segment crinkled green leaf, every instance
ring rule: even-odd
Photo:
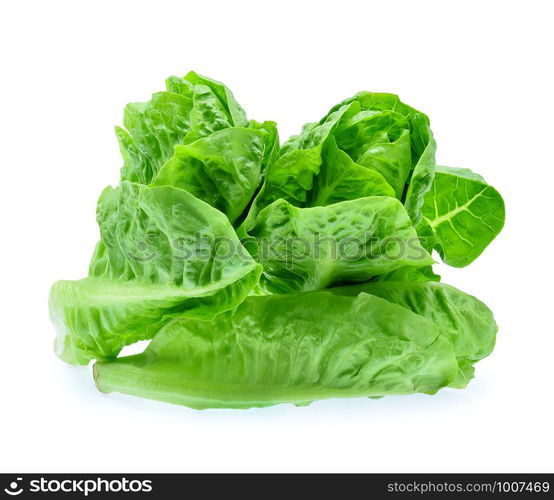
[[[410,136],[411,152],[411,166],[404,190],[403,200],[409,215],[416,227],[421,219],[421,207],[425,193],[430,189],[433,179],[435,164],[435,156],[436,146],[429,125],[429,120],[427,116],[413,108],[402,103],[397,95],[380,93],[362,92],[342,103],[358,102],[363,114],[369,112],[377,114],[401,114],[407,122]],[[402,162],[391,162],[385,155],[385,159],[382,163],[381,172],[388,170],[395,179],[398,171],[402,179],[407,170],[399,168]],[[392,133],[387,132],[388,139],[393,143],[406,132],[400,133],[400,120],[396,120],[397,128],[391,127]],[[400,186],[393,184],[398,193]]]
[[[218,98],[210,88],[204,85],[195,85],[193,93],[193,107],[191,111],[191,129],[183,142],[189,143],[219,131],[232,127],[233,123],[224,105]]]
[[[264,177],[269,166],[276,161],[279,156],[280,149],[279,144],[279,136],[276,123],[272,121],[267,121],[260,123],[250,119],[249,126],[253,129],[265,132],[264,137],[264,153],[262,163],[262,177]]]
[[[336,135],[337,144],[342,149],[357,163],[369,169],[380,173],[394,189],[397,197],[401,199],[405,188],[405,184],[412,168],[410,135],[409,123],[403,115],[392,110],[388,111],[363,110],[346,120],[337,128]]]
[[[157,186],[168,185],[184,189],[226,214],[231,223],[239,217],[250,201],[261,181],[266,131],[244,128],[229,128],[212,134],[189,144],[175,146],[174,156],[165,163],[152,183]]]
[[[276,200],[282,198],[298,206],[306,206],[309,191],[313,188],[314,182],[314,178],[319,173],[322,161],[321,152],[321,147],[319,146],[305,150],[295,150],[278,158],[268,171],[266,183],[258,201],[259,206],[262,208]]]
[[[173,156],[174,145],[190,143],[221,130],[233,127],[248,127],[249,123],[244,112],[229,89],[220,83],[192,72],[181,78],[173,76],[166,80],[167,91],[155,93],[150,101],[142,103],[131,103],[126,106],[124,114],[124,129],[117,127],[116,133],[124,160],[124,165],[121,172],[123,180],[145,184],[149,184],[166,161]]]
[[[198,74],[197,72],[191,71],[183,79],[197,86],[203,86],[209,88],[217,98],[228,114],[230,122],[232,126],[243,127],[248,127],[248,121],[245,112],[235,99],[233,93],[222,83]]]
[[[128,132],[120,128],[115,129],[124,159],[124,165],[121,172],[122,179],[145,184],[149,183],[166,160],[172,156],[174,145],[182,142],[190,129],[190,115],[193,104],[192,98],[168,92],[160,92],[153,95],[151,101],[144,103],[131,103],[126,106],[124,114],[124,125]]]
[[[106,392],[117,391],[198,408],[238,408],[259,407],[288,402],[298,404],[332,397],[378,396],[419,392],[432,394],[453,381],[458,368],[451,342],[442,335],[433,322],[402,307],[366,293],[355,297],[338,296],[329,291],[247,298],[233,315],[220,315],[212,321],[178,320],[170,323],[159,332],[143,354],[121,358],[115,361],[95,363],[95,379],[99,389]]]
[[[331,111],[318,123],[309,123],[304,126],[301,134],[297,136],[293,136],[282,145],[281,152],[281,156],[299,149],[306,150],[321,146],[333,132],[343,118],[350,116],[353,112],[350,105],[342,105]]]
[[[58,330],[57,351],[62,358],[69,362],[86,363],[91,359],[102,359],[116,355],[123,346],[141,339],[148,338],[171,316],[180,315],[190,317],[212,318],[217,314],[234,308],[245,298],[255,285],[261,270],[241,245],[230,223],[223,214],[184,190],[171,187],[148,187],[124,181],[118,189],[107,188],[100,198],[97,211],[101,237],[90,266],[89,278],[74,282],[60,281],[53,285],[50,299],[51,315]]]
[[[319,174],[321,165],[324,160],[324,145],[341,118],[349,111],[349,106],[345,106],[330,114],[319,123],[306,124],[301,135],[291,137],[280,149],[279,156],[272,164],[268,171],[266,181],[259,195],[253,204],[252,214],[248,214],[248,230],[254,221],[258,211],[281,197],[297,206],[306,206],[310,196],[309,192],[314,186],[314,178]]]
[[[410,136],[408,131],[404,130],[399,137],[390,142],[386,141],[378,141],[368,146],[366,150],[357,158],[356,162],[370,170],[380,173],[383,177],[394,189],[397,198],[401,199],[405,188],[405,184],[410,174],[411,162],[411,157]]]
[[[343,201],[372,196],[395,196],[394,191],[381,174],[357,164],[345,153],[338,148],[333,137],[329,137],[325,143],[308,149],[297,149],[281,156],[269,168],[264,185],[253,203],[245,223],[244,231],[250,231],[260,209],[279,199],[283,199],[296,206],[303,207],[324,206]]]
[[[332,292],[354,296],[363,292],[383,298],[390,302],[407,308],[417,314],[425,317],[435,323],[441,333],[445,335],[453,344],[460,367],[457,379],[451,383],[453,387],[464,387],[473,376],[473,364],[491,353],[494,347],[498,328],[491,311],[480,301],[474,297],[446,284],[434,282],[406,281],[390,281],[388,282],[375,282],[358,285],[334,288]]]
[[[269,202],[275,200],[281,191],[294,192],[299,189],[295,182],[300,172],[306,179],[304,184],[312,186],[307,182],[320,173],[314,165],[314,155],[321,151],[325,144],[334,139],[340,150],[344,151],[354,163],[380,175],[390,185],[398,199],[402,200],[415,226],[421,222],[421,208],[424,196],[432,185],[435,166],[435,144],[426,115],[402,103],[396,95],[362,92],[335,106],[320,122],[306,124],[301,134],[290,138],[281,148],[281,159],[289,159],[290,168],[288,182],[292,185],[288,186],[283,181],[287,179],[285,172],[280,172],[279,181],[273,184],[269,176],[264,195]],[[300,191],[296,197],[302,202],[302,196],[309,197]],[[352,191],[347,199],[352,199],[356,193]],[[259,200],[257,209],[261,208],[263,200]],[[297,157],[286,158],[294,153]],[[283,162],[281,169],[288,166]],[[336,166],[329,163],[336,171]],[[293,203],[295,199],[287,199]]]
[[[278,200],[260,212],[256,224],[249,234],[258,241],[253,255],[264,267],[260,286],[272,292],[287,293],[293,291],[321,289],[341,282],[361,282],[377,275],[386,273],[403,266],[425,266],[433,263],[429,254],[421,247],[418,237],[402,204],[393,197],[368,197],[334,204],[324,207],[298,208],[283,200]]]
[[[319,173],[316,177],[313,187],[310,192],[307,206],[325,206],[344,201],[373,196],[388,196],[393,197],[395,193],[391,186],[380,173],[357,164],[343,151],[338,148],[333,138],[330,138],[323,147],[323,160]]]

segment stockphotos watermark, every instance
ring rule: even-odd
[[[281,262],[288,266],[305,261],[322,259],[343,261],[378,260],[409,260],[419,261],[425,258],[427,253],[422,246],[422,239],[416,236],[405,238],[394,236],[379,238],[366,232],[362,237],[346,237],[340,238],[315,234],[311,237],[289,236],[247,237],[240,239],[225,237],[211,237],[199,234],[169,238],[164,234],[154,231],[150,231],[134,242],[124,242],[127,257],[138,263],[149,263],[157,260],[170,258],[175,261],[209,262],[215,260],[222,261],[255,256],[259,262]]]
[[[92,479],[51,479],[43,477],[31,479],[25,484],[22,477],[17,477],[9,483],[8,487],[4,488],[4,492],[9,495],[14,497],[24,493],[75,493],[80,494],[86,497],[93,494],[102,493],[148,493],[152,492],[152,481],[148,480],[130,479],[123,477],[116,479],[103,479],[99,477]]]

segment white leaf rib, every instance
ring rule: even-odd
[[[463,204],[447,212],[443,215],[435,219],[428,224],[434,229],[439,225],[450,220],[459,213],[467,210],[476,199],[480,197],[487,188],[487,186]]]

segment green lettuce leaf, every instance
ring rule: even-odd
[[[127,130],[116,127],[116,133],[124,160],[124,165],[121,171],[122,180],[148,184],[166,160],[172,156],[174,145],[183,142],[186,135],[190,129],[190,115],[193,105],[192,98],[167,92],[160,92],[152,95],[152,100],[146,103],[131,103],[125,107],[123,124]]]
[[[346,124],[342,140],[338,140],[339,147],[345,147],[357,162],[379,171],[394,187],[398,197],[403,201],[414,225],[418,225],[421,219],[421,207],[425,193],[430,189],[434,175],[436,145],[429,124],[428,116],[402,103],[397,95],[380,93],[361,92],[341,104],[358,103],[361,111]],[[410,146],[408,151],[408,136]]]
[[[322,123],[305,125],[303,135],[290,138],[280,149],[278,158],[273,161],[268,171],[265,183],[253,204],[252,212],[247,219],[248,223],[246,229],[250,229],[260,209],[281,198],[288,201],[296,206],[313,206],[312,202],[315,194],[309,195],[311,191],[317,183],[320,191],[325,190],[327,177],[338,182],[335,186],[327,186],[329,192],[341,190],[341,184],[348,184],[348,180],[344,175],[341,183],[340,179],[340,172],[328,176],[324,174],[316,184],[314,180],[320,172],[322,165],[326,160],[333,161],[337,158],[336,146],[335,142],[326,149],[325,142],[331,137],[331,133],[342,117],[348,110],[349,106],[345,106],[324,119]],[[351,195],[343,194],[341,199],[353,199],[357,197],[355,193]],[[339,166],[330,165],[325,171],[339,170]],[[379,191],[371,194],[382,194],[384,187]],[[356,191],[359,195],[360,187],[356,186]],[[342,191],[349,191],[342,186]],[[345,160],[340,159],[343,165]]]
[[[272,121],[265,121],[261,123],[254,120],[250,120],[249,127],[255,130],[259,130],[264,132],[263,138],[264,140],[264,152],[262,160],[262,178],[265,178],[269,165],[273,164],[279,156],[280,149],[278,129],[276,123]]]
[[[248,126],[248,122],[245,112],[235,99],[231,91],[222,83],[198,74],[197,72],[191,71],[184,78],[184,80],[189,82],[196,86],[201,86],[209,88],[219,101],[222,107],[228,116],[230,122],[233,126],[244,127]]]
[[[310,207],[317,206],[326,206],[343,201],[372,196],[394,196],[394,191],[382,175],[375,171],[363,167],[357,164],[343,151],[339,149],[332,137],[324,144],[321,166],[314,183],[311,187],[306,205]]]
[[[356,164],[347,154],[338,148],[332,136],[324,144],[319,147],[306,150],[295,150],[282,156],[273,163],[267,175],[268,188],[263,191],[259,204],[266,206],[276,200],[282,198],[297,206],[303,207],[324,206],[342,201],[371,196],[394,196],[394,191],[381,174]]]
[[[361,282],[404,266],[426,266],[433,263],[432,258],[420,244],[418,237],[402,204],[394,198],[378,196],[342,202],[324,207],[297,208],[281,198],[260,212],[255,226],[248,234],[256,239],[257,245],[247,247],[264,269],[260,285],[265,290],[274,293],[286,293],[319,289],[346,282]]]
[[[232,223],[236,220],[247,206],[261,181],[265,144],[265,132],[261,130],[234,127],[216,132],[189,144],[175,146],[173,157],[167,161],[159,171],[152,184],[158,186],[168,185],[184,189],[223,212]]]
[[[380,297],[388,301],[406,308],[432,321],[445,336],[452,342],[459,365],[459,371],[456,380],[452,382],[451,387],[464,387],[473,376],[473,365],[491,353],[494,347],[498,328],[491,311],[479,300],[451,286],[442,283],[415,281],[410,282],[391,281],[366,283],[359,285],[340,287],[332,289],[334,293],[355,296],[362,292]]]
[[[260,210],[277,199],[282,198],[299,207],[327,205],[340,201],[375,195],[394,196],[403,202],[414,225],[420,224],[423,200],[433,181],[436,145],[426,115],[402,103],[396,95],[362,92],[336,105],[320,122],[306,124],[300,135],[291,137],[282,147],[280,157],[269,170],[265,185],[253,205],[253,214],[249,215],[244,231],[248,232]]]
[[[261,270],[241,245],[228,219],[214,208],[185,191],[171,187],[150,187],[124,181],[118,189],[108,187],[100,197],[97,214],[101,237],[90,266],[89,277],[79,281],[61,281],[54,284],[50,297],[51,316],[58,332],[57,354],[68,362],[85,364],[92,359],[103,359],[116,356],[123,346],[152,336],[170,317],[180,316],[209,319],[240,304],[256,284]]]
[[[423,208],[423,226],[417,228],[421,235],[432,235],[431,244],[439,253],[444,262],[455,267],[465,267],[476,259],[498,234],[504,225],[505,215],[504,203],[501,195],[480,176],[467,169],[462,169],[440,166],[437,170],[432,188],[425,197]]]
[[[166,80],[167,91],[154,94],[149,102],[128,104],[125,109],[123,121],[125,129],[116,126],[116,133],[124,161],[124,165],[121,171],[121,179],[148,185],[152,181],[164,163],[172,157],[175,145],[191,143],[201,138],[231,127],[250,127],[244,111],[236,101],[230,90],[221,83],[202,76],[190,71],[184,78],[171,77]]]
[[[432,393],[454,381],[458,368],[451,342],[441,334],[433,322],[402,307],[380,298],[363,293],[355,297],[339,296],[328,291],[246,298],[234,315],[220,315],[212,321],[190,320],[174,320],[159,332],[144,353],[107,362],[96,363],[94,368],[96,384],[104,392],[116,391],[198,408],[237,408],[260,407],[287,402],[302,404],[320,399],[362,396],[378,397],[389,394]]]

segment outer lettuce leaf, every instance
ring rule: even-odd
[[[240,304],[256,284],[262,268],[256,267],[239,279],[226,285],[218,281],[212,286],[198,287],[191,290],[168,284],[152,284],[136,280],[130,281],[103,279],[90,277],[77,281],[59,281],[54,284],[50,293],[50,316],[57,332],[55,344],[56,354],[63,360],[72,364],[87,364],[94,359],[108,359],[116,357],[124,346],[152,338],[162,326],[175,317],[197,317],[209,319]]]
[[[143,354],[97,363],[94,368],[97,387],[104,392],[117,391],[198,408],[238,408],[259,407],[288,402],[300,404],[320,399],[362,396],[378,397],[389,394],[433,393],[452,382],[456,375],[458,367],[451,342],[441,335],[433,322],[404,308],[377,297],[364,294],[355,297],[339,296],[329,291],[247,298],[233,315],[220,315],[212,321],[174,320],[159,332]]]
[[[85,364],[90,360],[116,356],[123,346],[141,339],[150,338],[169,317],[179,316],[209,319],[240,304],[256,284],[261,270],[241,245],[227,218],[217,210],[185,191],[171,187],[148,187],[124,181],[118,189],[107,188],[100,198],[97,211],[101,237],[90,266],[89,279],[73,282],[61,281],[53,285],[50,298],[51,316],[58,330],[57,353],[68,362]]]
[[[444,262],[455,267],[464,267],[475,260],[498,234],[504,225],[505,215],[504,203],[501,195],[480,176],[467,169],[458,169],[440,166],[437,170],[432,188],[426,196],[423,207],[423,225],[417,229],[422,236],[433,235],[429,242],[439,253]]]
[[[281,199],[260,212],[256,225],[249,234],[257,240],[257,248],[248,247],[258,262],[263,265],[264,271],[260,282],[262,289],[274,293],[284,293],[319,289],[346,282],[361,282],[404,266],[426,266],[432,264],[433,260],[420,244],[417,235],[405,210],[398,200],[388,197],[368,197],[334,204],[324,207],[298,208]]]
[[[480,301],[450,286],[437,283],[413,283],[387,282],[345,286],[317,292],[247,298],[234,315],[220,315],[213,321],[177,320],[164,327],[142,354],[95,365],[95,378],[99,389],[106,392],[117,391],[198,408],[241,408],[265,406],[286,402],[298,404],[331,397],[379,396],[414,392],[435,393],[441,386],[464,387],[473,375],[473,364],[492,352],[497,328],[491,313]]]
[[[486,305],[474,297],[444,283],[415,281],[411,282],[391,282],[375,282],[358,285],[334,288],[333,293],[355,296],[361,293],[372,294],[409,309],[415,313],[425,317],[434,322],[442,334],[449,338],[453,344],[459,364],[459,371],[456,379],[451,385],[455,387],[464,387],[473,376],[473,364],[491,353],[494,347],[498,328],[491,312]]]

